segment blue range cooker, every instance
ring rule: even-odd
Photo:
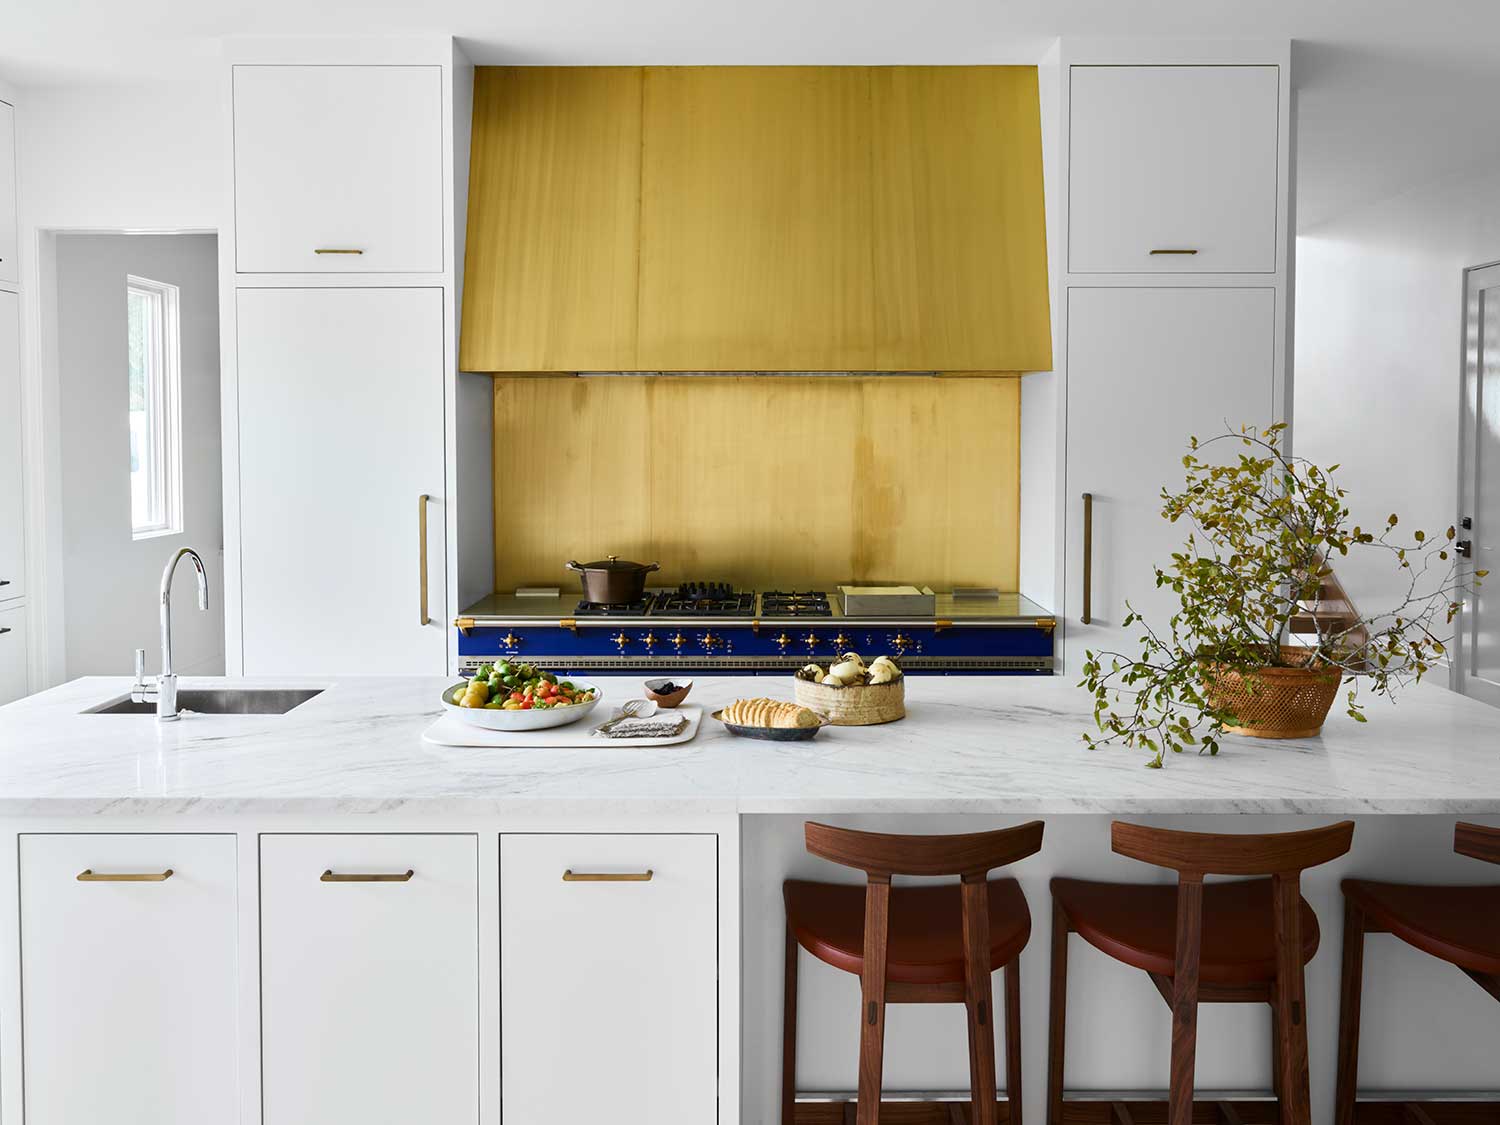
[[[455,620],[462,671],[502,657],[517,657],[554,672],[703,674],[788,673],[811,661],[826,664],[845,651],[857,651],[869,659],[887,653],[908,673],[1042,675],[1052,673],[1054,617],[1015,592],[938,593],[932,614],[847,616],[836,598],[823,591],[737,591],[724,584],[706,583],[647,590],[641,602],[621,606],[594,604],[555,590],[491,595],[467,609]]]

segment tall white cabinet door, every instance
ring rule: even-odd
[[[0,101],[0,282],[18,282],[18,231],[14,110],[10,104]]]
[[[19,848],[25,1125],[233,1125],[238,1121],[236,891],[236,841],[232,835],[22,835]],[[97,876],[152,875],[156,881],[79,881],[85,870]]]
[[[443,174],[441,67],[435,66],[238,65],[233,72],[234,178],[237,272],[438,272],[442,270]]]
[[[1074,66],[1070,68],[1069,268],[1073,272],[1273,272],[1276,267],[1279,129],[1279,68],[1275,66]]]
[[[472,835],[264,835],[260,844],[263,1125],[474,1125],[478,1117],[478,916],[477,839]]]
[[[501,1029],[505,1119],[530,1125],[699,1125],[716,1120],[717,1070],[716,836],[708,835],[561,835],[502,835],[501,848]],[[563,875],[642,875],[649,870],[650,880],[565,879]]]
[[[246,674],[441,673],[446,668],[445,607],[444,463],[442,290],[435,288],[305,288],[237,290],[243,665]],[[425,544],[419,534],[419,496],[433,496]],[[422,624],[424,550],[428,623]]]
[[[14,293],[0,290],[0,605],[25,594],[25,566],[23,470],[19,320],[19,296]]]
[[[27,610],[22,603],[10,603],[10,608],[0,604],[0,706],[28,695],[28,657]]]
[[[1243,424],[1266,425],[1274,420],[1275,290],[1267,288],[1073,288],[1068,293],[1067,430],[1065,585],[1067,675],[1078,673],[1085,648],[1135,652],[1138,629],[1121,630],[1126,600],[1161,623],[1178,607],[1173,593],[1156,589],[1152,565],[1168,565],[1186,530],[1160,516],[1162,486],[1177,491],[1185,479],[1181,460],[1191,436],[1205,438]],[[1082,493],[1092,493],[1091,625],[1079,621],[1084,581]]]

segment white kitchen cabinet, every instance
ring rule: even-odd
[[[28,694],[28,654],[27,609],[23,603],[8,603],[0,606],[0,707]]]
[[[18,262],[18,231],[14,108],[9,104],[0,100],[0,282],[16,283],[19,277]]]
[[[25,1108],[25,1125],[232,1125],[239,1120],[237,1054],[236,840],[232,835],[20,835],[19,858]],[[99,876],[151,875],[152,881],[79,881],[85,870]]]
[[[501,839],[501,1038],[505,1120],[530,1125],[585,1125],[606,1120],[622,1125],[698,1125],[716,1120],[717,907],[716,902],[716,836],[704,835],[509,834]],[[628,881],[567,878],[571,876],[636,875]]]
[[[1191,436],[1206,438],[1242,424],[1262,426],[1274,421],[1276,291],[1271,288],[1136,288],[1075,288],[1068,291],[1068,341],[1065,577],[1067,668],[1070,675],[1080,669],[1084,650],[1107,648],[1134,654],[1139,629],[1121,630],[1126,600],[1161,624],[1177,606],[1175,595],[1155,587],[1153,565],[1168,566],[1186,531],[1161,517],[1160,488],[1179,489],[1185,479],[1181,460]],[[1085,513],[1081,494],[1092,493],[1091,625],[1080,621],[1085,586],[1083,540]],[[1222,454],[1232,458],[1243,449],[1237,445]]]
[[[262,835],[260,839],[262,1065],[264,1125],[410,1125],[473,1125],[478,1119],[478,842],[473,835]]]
[[[25,559],[21,382],[19,320],[19,298],[16,293],[0,290],[0,606],[25,594]]]
[[[1078,66],[1070,67],[1068,268],[1074,273],[1273,272],[1277,267],[1279,88],[1279,66]]]
[[[441,673],[446,669],[445,537],[441,501],[444,491],[443,293],[439,288],[297,288],[237,290],[240,523],[243,670],[246,674]],[[430,494],[426,539],[420,534],[419,497]]]
[[[441,66],[238,65],[233,68],[233,103],[236,266],[238,272],[440,272],[443,268],[443,167]]]

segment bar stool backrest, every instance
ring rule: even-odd
[[[888,882],[892,875],[921,876],[961,875],[966,882],[983,881],[989,870],[1015,862],[1040,851],[1044,822],[1034,821],[1010,828],[978,833],[923,836],[866,832],[809,822],[804,826],[807,852],[833,862],[864,871],[872,881]]]
[[[1466,822],[1457,822],[1455,829],[1454,849],[1456,853],[1491,863],[1500,864],[1500,828],[1488,827]]]
[[[1148,863],[1177,870],[1183,879],[1199,881],[1207,874],[1239,876],[1291,876],[1307,868],[1320,865],[1349,852],[1355,823],[1345,821],[1311,830],[1271,834],[1214,834],[1155,828],[1120,822],[1112,824],[1112,847],[1115,852]]]

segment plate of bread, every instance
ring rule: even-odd
[[[713,713],[713,717],[721,721],[731,733],[739,736],[778,741],[810,740],[828,722],[827,718],[799,704],[765,698],[737,700],[726,707]]]

